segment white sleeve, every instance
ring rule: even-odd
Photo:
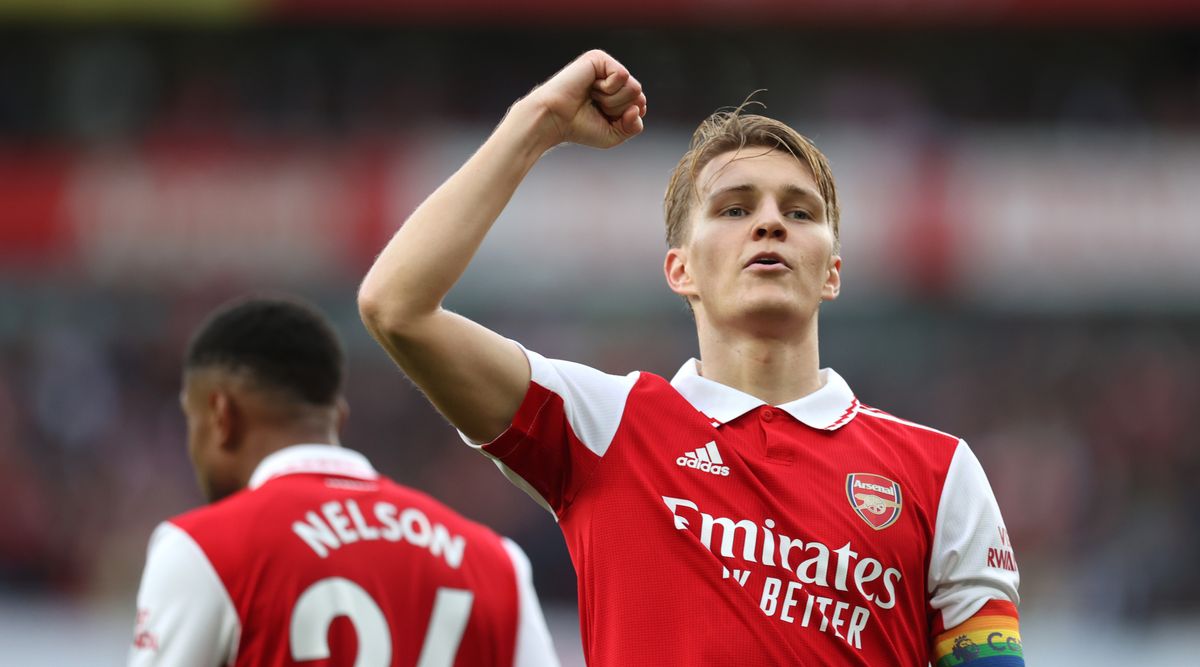
[[[503,543],[510,556],[516,573],[519,602],[519,620],[515,654],[513,663],[514,667],[558,667],[559,663],[540,604],[532,582],[531,566],[527,557],[518,545],[504,537]]]
[[[610,445],[620,424],[629,394],[640,373],[634,372],[624,376],[611,375],[576,362],[548,359],[537,353],[525,350],[531,366],[531,380],[548,389],[562,398],[568,422],[581,442],[598,456],[603,456]]]
[[[1018,605],[1019,576],[1012,550],[999,508],[981,465],[965,442],[960,439],[946,476],[939,505],[932,547],[928,582],[931,606],[942,614],[944,628],[950,628],[958,625],[972,616],[989,600],[1005,600]]]
[[[639,375],[636,371],[624,376],[609,374],[579,363],[547,358],[516,343],[526,356],[531,369],[531,382],[544,388],[561,398],[568,423],[583,445],[599,456],[603,456],[611,443],[621,422],[627,398]],[[478,449],[485,444],[471,439],[460,431],[460,437],[469,445]]]
[[[620,426],[628,397],[639,376],[637,372],[624,376],[611,375],[578,363],[548,359],[522,347],[530,365],[531,381],[527,394],[507,430],[490,443],[475,442],[460,432],[462,439],[492,459],[510,480],[556,517],[579,489],[575,485],[588,478],[587,469],[605,455]]]
[[[165,521],[157,527],[150,540],[146,563],[137,599],[137,625],[128,663],[130,667],[174,667],[179,666],[216,667],[233,663],[240,634],[240,624],[233,603],[213,567],[197,543],[184,530]]]

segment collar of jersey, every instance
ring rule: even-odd
[[[337,446],[320,444],[301,444],[287,447],[272,453],[263,459],[255,469],[249,482],[249,488],[254,489],[276,477],[293,474],[323,474],[364,479],[374,479],[379,476],[366,457],[357,452]]]
[[[721,423],[727,423],[767,403],[762,400],[738,390],[703,377],[699,373],[699,361],[690,358],[680,369],[671,381],[671,385],[695,408],[710,418]],[[857,413],[858,401],[845,381],[832,369],[827,368],[820,371],[821,388],[804,397],[775,407],[786,412],[799,421],[815,429],[826,430],[835,430],[850,422]]]

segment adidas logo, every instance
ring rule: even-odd
[[[730,468],[724,464],[714,441],[711,441],[705,445],[693,451],[689,451],[676,459],[676,464],[682,467],[686,467],[721,476],[729,476]]]

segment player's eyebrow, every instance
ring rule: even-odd
[[[811,189],[793,184],[789,184],[783,187],[783,192],[786,196],[801,199],[806,199],[818,205],[824,205],[824,197]],[[707,199],[711,201],[729,193],[756,193],[760,191],[759,187],[753,184],[737,184],[716,190],[710,193]]]
[[[722,188],[709,193],[708,199],[711,201],[720,197],[728,193],[737,192],[755,193],[759,190],[755,185],[749,184],[739,184]]]
[[[824,198],[817,192],[812,189],[792,184],[790,184],[784,187],[784,192],[787,196],[802,199],[807,199],[817,204],[824,205]]]

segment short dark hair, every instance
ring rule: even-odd
[[[229,303],[215,311],[194,335],[187,349],[184,365],[186,370],[215,366],[252,373],[256,381],[288,393],[304,402],[324,406],[333,405],[341,393],[344,370],[344,355],[340,341],[330,322],[313,307],[296,299],[250,297]]]

